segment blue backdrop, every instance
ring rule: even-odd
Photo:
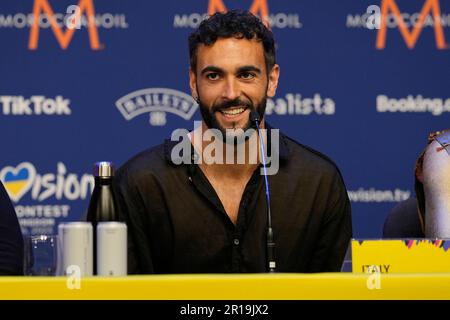
[[[450,0],[305,1],[245,0],[148,1],[134,0],[1,0],[0,9],[0,177],[13,200],[24,233],[54,233],[59,222],[79,219],[86,209],[93,184],[91,174],[93,162],[110,159],[118,166],[137,152],[159,143],[176,128],[191,128],[200,115],[189,94],[187,36],[209,11],[238,8],[251,9],[259,15],[268,15],[277,41],[277,56],[282,71],[277,95],[267,103],[268,121],[295,139],[330,156],[340,167],[352,200],[354,237],[380,237],[386,214],[395,204],[413,194],[413,172],[415,160],[424,146],[429,132],[449,127],[450,98],[449,93],[450,57]],[[73,13],[71,5],[78,5],[83,18],[79,29],[68,29],[65,24]],[[385,22],[377,25],[377,7]],[[49,17],[55,16],[55,25]]]

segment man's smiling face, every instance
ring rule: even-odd
[[[274,66],[268,75],[267,73],[262,42],[254,40],[232,38],[219,38],[213,45],[207,46],[200,44],[197,50],[197,57],[196,70],[190,70],[190,85],[193,95],[198,100],[203,119],[207,127],[221,130],[226,137],[226,129],[240,129],[247,130],[251,125],[249,118],[250,110],[256,110],[263,117],[267,97],[272,97],[275,93],[278,80],[279,70],[278,64]]]

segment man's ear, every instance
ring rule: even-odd
[[[268,82],[267,95],[268,97],[272,97],[275,95],[278,84],[278,81],[280,72],[280,68],[278,64],[275,64],[272,68],[268,76]]]
[[[191,90],[191,94],[194,99],[195,100],[197,101],[198,100],[197,81],[196,74],[194,70],[193,71],[191,67],[189,69],[189,85]]]

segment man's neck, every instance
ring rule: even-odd
[[[208,176],[212,176],[217,179],[233,179],[231,180],[247,179],[251,176],[260,163],[259,141],[259,137],[256,131],[250,138],[241,143],[245,145],[231,144],[223,142],[223,140],[214,138],[210,139],[204,134],[208,128],[203,121],[201,126],[197,127],[189,134],[191,142],[195,150],[200,157],[199,166]],[[210,156],[213,149],[217,151],[222,149],[222,154],[215,152]],[[261,130],[265,127],[262,121]],[[244,150],[244,156],[241,154]]]

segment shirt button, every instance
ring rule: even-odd
[[[240,242],[239,239],[235,238],[237,239],[234,239],[234,243],[236,246],[239,245]]]

